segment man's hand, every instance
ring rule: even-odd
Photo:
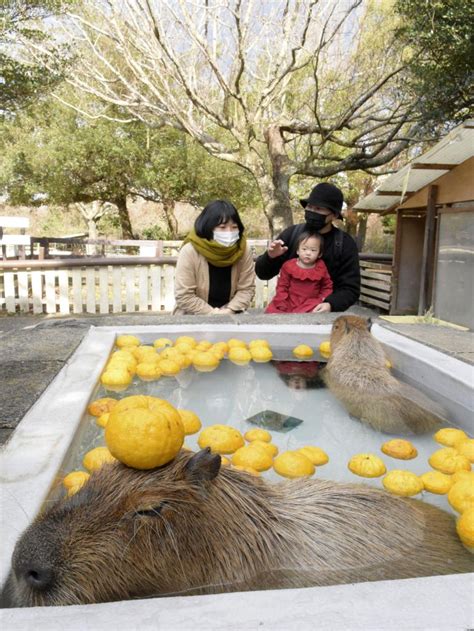
[[[282,255],[287,252],[288,248],[280,238],[276,240],[272,241],[269,245],[267,252],[269,257],[273,259]]]
[[[219,313],[229,315],[234,313],[231,309],[224,307],[223,307],[219,309]]]
[[[330,303],[324,302],[322,302],[313,309],[313,312],[316,313],[331,312],[331,307]]]

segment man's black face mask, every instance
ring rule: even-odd
[[[327,215],[323,215],[309,210],[305,210],[304,216],[305,218],[305,223],[313,230],[318,231],[325,227]]]

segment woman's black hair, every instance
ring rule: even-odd
[[[319,258],[321,258],[324,250],[324,237],[317,232],[309,231],[303,231],[299,236],[297,240],[296,247],[297,252],[301,243],[311,237],[316,237],[319,241],[320,247]]]
[[[237,210],[228,200],[215,200],[206,205],[206,206],[197,218],[194,225],[195,231],[198,236],[212,241],[215,227],[230,220],[237,224],[239,231],[239,239],[241,238],[245,229]]]

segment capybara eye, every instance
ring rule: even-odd
[[[149,507],[144,509],[139,509],[135,511],[134,516],[143,517],[155,517],[160,515],[161,511],[165,504],[164,502],[153,507]]]

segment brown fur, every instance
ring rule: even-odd
[[[386,358],[382,346],[370,333],[370,321],[356,316],[340,316],[334,321],[330,337],[331,355],[326,367],[322,373],[322,377],[331,391],[344,405],[349,413],[379,431],[392,434],[409,433],[419,434],[437,429],[444,420],[446,415],[443,409],[418,390],[397,380],[385,365]]]
[[[300,587],[465,572],[472,570],[471,557],[456,537],[453,517],[430,505],[415,500],[396,498],[372,487],[317,480],[301,480],[272,485],[250,475],[225,467],[219,471],[220,458],[205,450],[195,454],[183,452],[169,465],[151,471],[137,471],[120,464],[107,465],[92,475],[87,485],[71,498],[62,501],[38,517],[18,542],[13,557],[13,593],[16,606],[82,604],[167,594],[214,593],[224,591]],[[50,581],[40,590],[31,588],[25,579],[31,570],[40,571],[50,571]]]

